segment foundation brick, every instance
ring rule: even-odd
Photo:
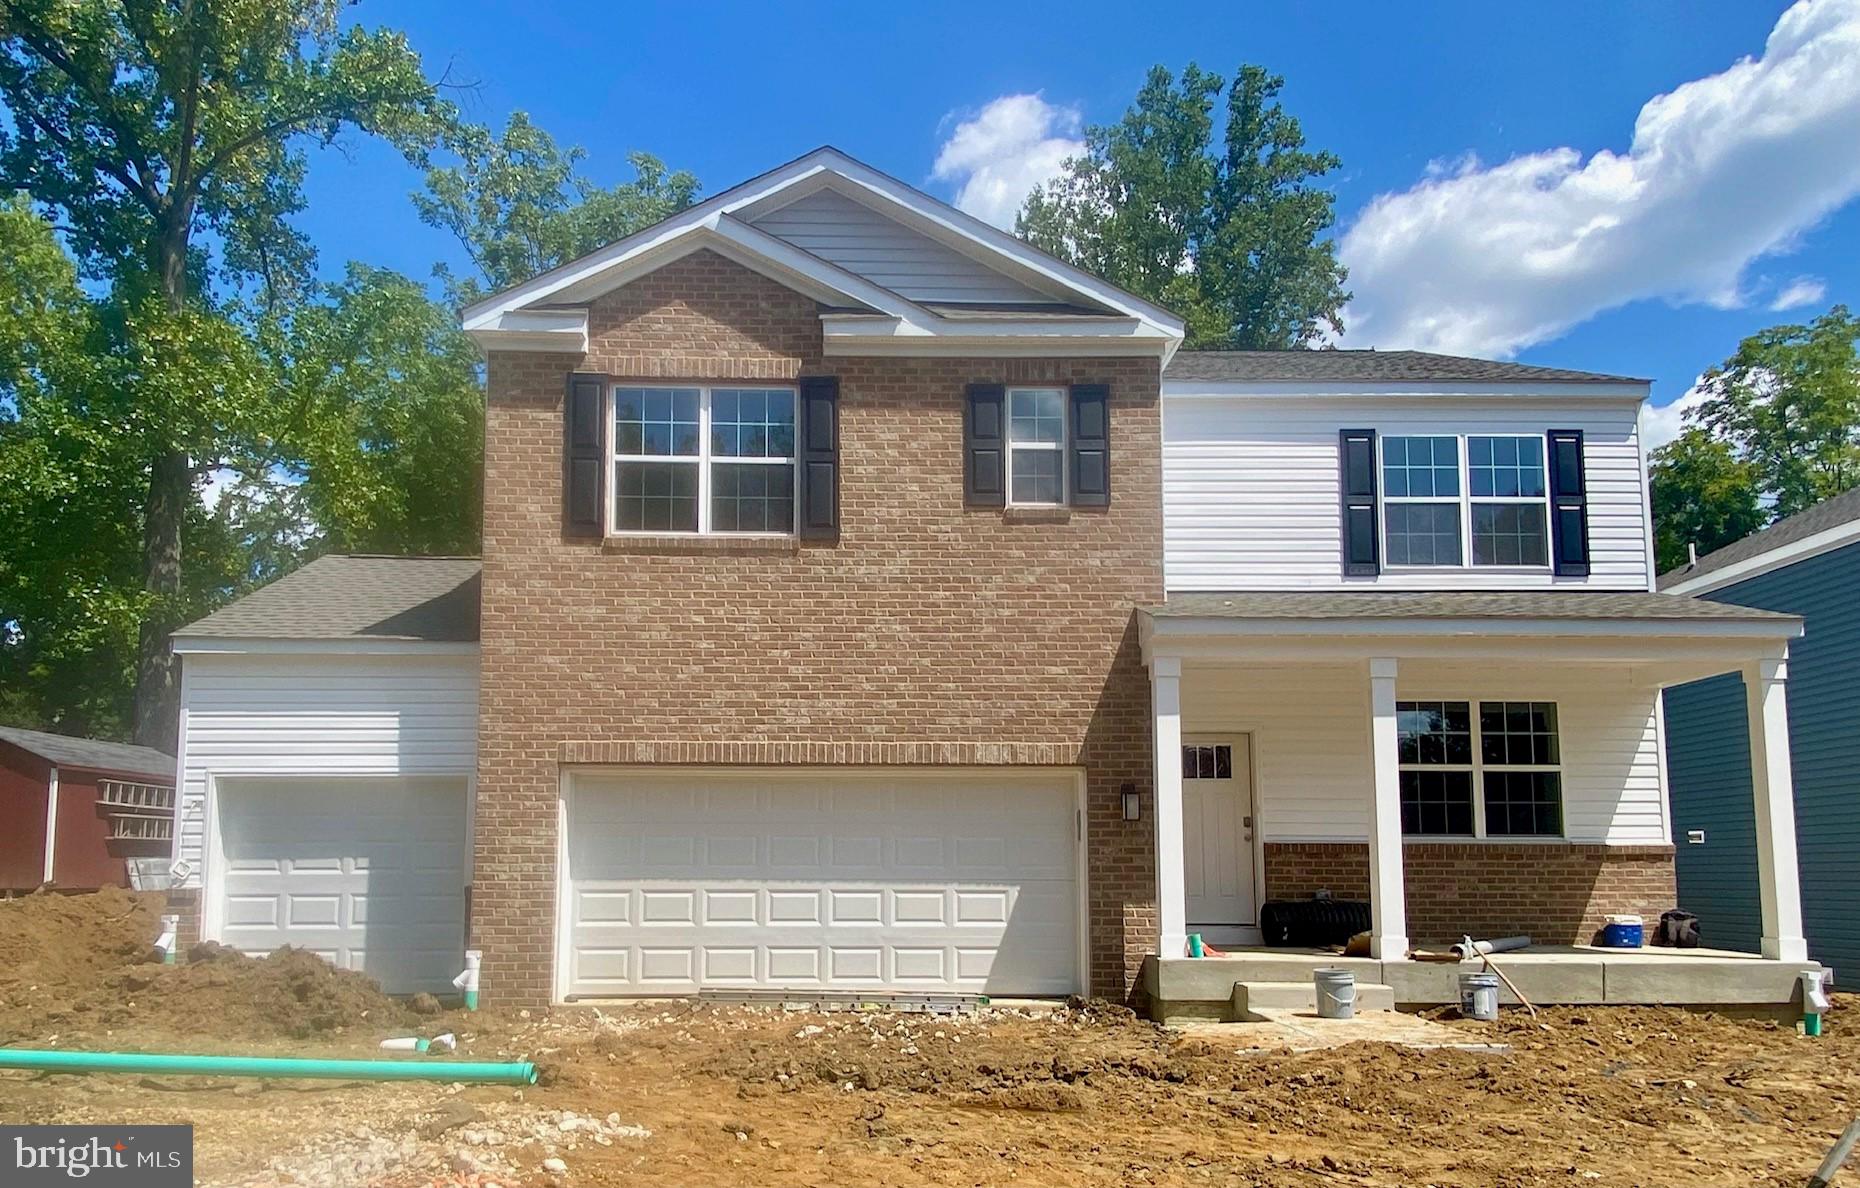
[[[1138,655],[1134,609],[1162,600],[1159,369],[1157,359],[824,358],[815,303],[710,252],[695,252],[594,302],[588,356],[496,351],[489,354],[476,859],[472,923],[487,995],[510,1003],[542,1003],[551,992],[558,792],[565,764],[1040,765],[1078,766],[1087,776],[1091,991],[1124,999],[1156,932],[1152,822],[1122,820],[1121,785],[1151,786],[1149,686]],[[804,374],[836,374],[841,380],[841,528],[837,542],[694,540],[668,536],[569,542],[561,536],[561,406],[569,371],[597,371],[619,379],[790,380]],[[1113,495],[1110,507],[1025,516],[963,507],[962,411],[968,382],[1107,382],[1111,388]]]
[[[1454,941],[1466,934],[1482,937],[1525,934],[1547,944],[1592,944],[1607,914],[1641,914],[1651,927],[1677,901],[1673,846],[1477,842],[1473,843],[1410,842],[1403,846],[1409,935],[1417,942]],[[1268,843],[1264,844],[1266,893],[1272,899],[1303,899],[1324,888],[1337,898],[1368,899],[1368,847],[1360,843]]]

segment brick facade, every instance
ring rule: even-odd
[[[591,310],[588,356],[492,351],[488,365],[481,696],[472,933],[485,954],[484,991],[504,1002],[540,1002],[551,993],[558,790],[564,766],[577,763],[1064,764],[1087,774],[1092,990],[1123,998],[1155,934],[1152,822],[1121,820],[1120,786],[1151,783],[1149,689],[1138,655],[1133,609],[1162,599],[1159,371],[1157,359],[824,358],[814,302],[709,252],[696,252],[599,299]],[[621,379],[788,380],[807,373],[841,377],[841,525],[837,542],[653,538],[566,541],[561,533],[561,415],[567,372],[596,371]],[[1111,386],[1112,500],[1109,507],[1030,515],[963,507],[962,410],[968,382],[1106,382]]]
[[[1419,942],[1456,940],[1466,934],[1483,937],[1526,934],[1545,944],[1591,944],[1607,914],[1641,914],[1650,927],[1676,903],[1674,849],[1667,845],[1616,846],[1592,844],[1470,842],[1466,843],[1408,842],[1403,847],[1409,935]],[[1303,899],[1324,888],[1337,898],[1369,898],[1368,847],[1358,843],[1265,843],[1265,892],[1272,899]]]

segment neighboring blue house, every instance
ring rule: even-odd
[[[1660,577],[1661,591],[1805,617],[1805,635],[1790,646],[1787,686],[1803,909],[1810,956],[1852,979],[1860,979],[1860,719],[1860,488],[1845,493]],[[1736,673],[1670,688],[1664,693],[1669,782],[1680,903],[1701,917],[1703,944],[1755,951],[1759,934],[1758,885],[1744,690]]]

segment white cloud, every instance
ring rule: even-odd
[[[1769,306],[1770,310],[1777,312],[1818,304],[1826,297],[1827,285],[1822,279],[1811,276],[1801,276],[1792,280],[1780,290]]]
[[[1649,452],[1677,438],[1686,427],[1684,413],[1704,403],[1708,395],[1700,387],[1701,375],[1688,390],[1673,401],[1661,407],[1644,407],[1641,429],[1643,449]]]
[[[1575,147],[1552,148],[1491,166],[1468,159],[1430,174],[1406,191],[1380,195],[1361,213],[1340,243],[1356,296],[1345,313],[1349,346],[1385,345],[1504,356],[1557,335],[1603,310],[1646,297],[1733,307],[1744,304],[1743,271],[1755,258],[1789,250],[1800,234],[1860,191],[1860,0],[1802,0],[1779,17],[1760,58],[1744,58],[1720,73],[1684,84],[1642,106],[1626,153],[1599,151],[1585,160]]]
[[[941,147],[932,171],[935,180],[958,183],[955,206],[1002,229],[1012,229],[1016,215],[1032,187],[1059,174],[1065,161],[1084,150],[1078,135],[1082,117],[1077,109],[1047,103],[1040,94],[1016,94],[996,98],[971,117],[961,120]]]

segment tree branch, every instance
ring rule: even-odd
[[[386,104],[411,102],[420,98],[420,93],[409,93],[397,95],[385,95],[361,101],[346,107],[315,107],[270,121],[249,133],[236,139],[215,153],[201,169],[194,179],[195,188],[239,153],[257,143],[280,139],[302,130],[302,126],[320,119],[343,119],[357,123],[355,116]]]
[[[100,89],[94,79],[88,78],[60,43],[22,11],[18,4],[8,2],[6,9],[13,32],[42,58],[74,83],[96,106],[103,124],[111,133],[119,150],[135,169],[135,180],[130,180],[128,168],[120,165],[110,172],[142,197],[151,212],[156,212],[161,198],[149,179],[152,175],[148,154],[134,134],[114,111],[114,106],[106,86]]]

